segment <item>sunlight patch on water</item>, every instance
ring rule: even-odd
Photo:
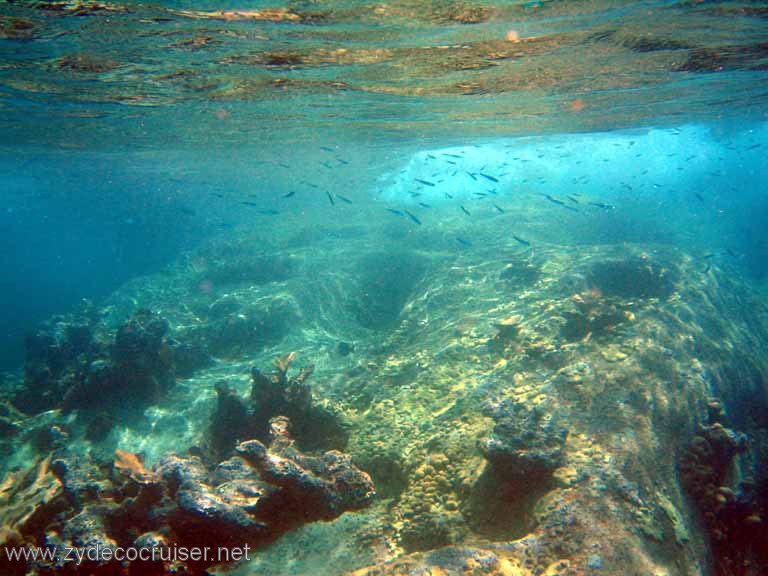
[[[505,139],[482,144],[422,150],[414,153],[401,169],[382,176],[383,190],[380,197],[383,201],[408,206],[420,204],[442,205],[486,198],[501,197],[527,191],[561,196],[573,194],[573,206],[583,201],[602,202],[593,192],[599,190],[599,196],[638,196],[672,194],[695,184],[694,175],[705,176],[725,186],[723,166],[732,156],[760,153],[753,145],[764,137],[765,127],[730,138],[727,148],[721,140],[723,135],[713,132],[709,127],[692,125],[671,129],[650,129],[621,132],[566,135],[543,138]]]

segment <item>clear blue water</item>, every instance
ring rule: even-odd
[[[132,277],[156,271],[211,236],[290,225],[298,220],[341,227],[367,224],[370,218],[398,218],[385,209],[408,210],[423,223],[411,232],[426,236],[459,214],[462,205],[470,212],[466,225],[484,223],[491,234],[535,235],[537,241],[555,244],[638,242],[674,244],[700,255],[722,253],[740,273],[760,284],[768,268],[768,239],[764,225],[768,211],[763,182],[767,173],[765,125],[742,118],[655,128],[645,126],[602,132],[464,139],[457,138],[353,141],[313,133],[311,142],[287,146],[274,139],[259,147],[249,141],[225,150],[178,149],[160,150],[60,150],[7,144],[0,161],[4,186],[2,268],[7,276],[1,287],[3,300],[13,304],[2,317],[3,367],[10,369],[22,362],[24,333],[50,314],[69,310],[84,298],[98,301]],[[579,213],[563,209],[517,227],[499,219],[500,210],[525,207],[533,212],[552,203],[546,196],[563,200]],[[325,192],[337,197],[332,207]]]

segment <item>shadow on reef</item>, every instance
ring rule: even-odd
[[[674,293],[677,276],[673,271],[658,264],[643,256],[639,256],[626,259],[605,261],[594,264],[588,272],[587,281],[590,286],[604,296],[622,298],[653,298],[666,299]]]
[[[252,385],[249,405],[223,382],[217,384],[218,401],[210,427],[211,449],[216,457],[227,456],[241,438],[256,438],[264,442],[270,437],[269,421],[277,415],[288,417],[294,424],[292,433],[300,449],[311,451],[322,449],[342,449],[347,445],[348,432],[334,413],[323,407],[313,404],[311,391],[306,381],[314,371],[314,366],[303,367],[296,376],[289,377],[287,372],[296,355],[291,353],[275,361],[276,371],[266,375],[254,367],[251,373]]]
[[[304,523],[330,520],[369,505],[376,493],[370,476],[353,465],[350,456],[334,450],[308,455],[293,438],[292,423],[308,447],[346,442],[346,435],[329,411],[313,406],[305,380],[312,372],[311,367],[290,378],[286,375],[294,354],[278,359],[276,372],[266,376],[254,369],[253,407],[248,409],[226,385],[219,385],[219,401],[208,432],[212,454],[195,448],[185,455],[168,454],[148,469],[137,455],[118,449],[114,461],[98,461],[94,458],[69,451],[70,437],[63,427],[53,426],[49,432],[50,450],[27,469],[9,473],[0,489],[0,544],[5,546],[96,547],[103,549],[152,548],[158,556],[149,561],[124,562],[112,554],[78,564],[55,558],[13,562],[4,557],[0,562],[0,573],[19,574],[204,574],[208,567],[241,559],[228,556],[236,548],[263,546]],[[180,547],[188,550],[195,547],[210,551],[208,558],[171,558],[171,549]],[[217,553],[228,548],[226,557]]]
[[[358,263],[358,268],[363,276],[351,311],[361,326],[374,330],[384,330],[394,327],[411,293],[427,269],[427,259],[413,254],[398,254],[378,253],[365,256]]]
[[[532,528],[527,522],[537,501],[553,487],[552,478],[553,472],[565,462],[563,448],[567,435],[567,430],[555,415],[549,415],[538,407],[519,406],[508,400],[496,403],[492,402],[487,403],[484,410],[495,422],[492,436],[480,444],[480,450],[486,459],[488,465],[473,486],[466,513],[474,532],[495,539],[515,539],[527,534]]]

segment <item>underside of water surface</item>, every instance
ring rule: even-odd
[[[278,2],[0,0],[0,566],[1,575],[509,576],[760,576],[768,574],[768,162],[768,3],[753,1],[620,1],[305,0]]]

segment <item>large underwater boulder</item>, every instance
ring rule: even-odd
[[[407,552],[353,572],[355,576],[410,574],[552,575],[556,574],[759,575],[768,571],[763,527],[768,516],[768,482],[764,473],[768,446],[768,419],[760,416],[768,394],[768,310],[759,297],[727,271],[701,264],[673,249],[591,247],[578,253],[541,249],[536,254],[540,275],[533,288],[510,299],[505,275],[512,274],[503,254],[466,281],[474,290],[447,281],[448,274],[422,279],[425,292],[440,284],[443,309],[411,303],[413,317],[429,316],[429,326],[408,325],[414,333],[377,368],[383,376],[409,356],[418,358],[419,370],[406,381],[370,393],[371,424],[352,431],[349,449],[362,460],[387,446],[399,455],[407,489],[394,495],[389,517],[397,528],[393,540]],[[488,279],[495,265],[502,281],[492,285]],[[715,418],[712,406],[722,407]]]

